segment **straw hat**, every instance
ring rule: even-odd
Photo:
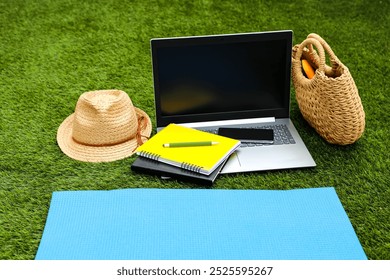
[[[137,147],[147,140],[151,133],[152,126],[149,116],[141,110],[133,106],[132,102],[129,97],[124,91],[118,90],[99,90],[83,93],[79,98],[74,113],[65,119],[60,126],[57,133],[57,141],[60,148],[65,154],[74,159],[89,162],[109,162],[128,157],[132,155]]]

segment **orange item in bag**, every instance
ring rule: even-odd
[[[311,66],[307,60],[303,59],[301,60],[303,69],[305,74],[308,77],[306,78],[312,79],[315,74],[313,67]]]

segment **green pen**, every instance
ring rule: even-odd
[[[202,146],[206,146],[217,145],[218,143],[219,142],[211,141],[200,141],[196,142],[181,142],[167,143],[163,144],[163,147],[169,148],[176,147],[191,147]]]

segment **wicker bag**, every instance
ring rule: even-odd
[[[292,71],[292,76],[299,108],[303,116],[314,129],[329,143],[343,145],[352,144],[360,138],[365,128],[365,115],[356,85],[347,67],[340,62],[330,47],[319,35],[312,33],[301,44],[293,46]],[[303,75],[302,68],[301,59],[306,59],[315,70],[315,76],[311,79],[307,78]],[[328,54],[331,66],[326,65],[326,53]],[[316,51],[313,46],[318,50]]]

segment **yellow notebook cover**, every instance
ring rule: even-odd
[[[136,149],[136,153],[141,156],[156,160],[196,172],[208,175],[214,171],[225,159],[239,147],[241,141],[214,134],[174,124],[170,124],[152,137],[142,145]],[[197,142],[208,141],[217,142],[218,144],[206,146],[174,147],[164,147],[164,144],[170,143],[191,142]]]

